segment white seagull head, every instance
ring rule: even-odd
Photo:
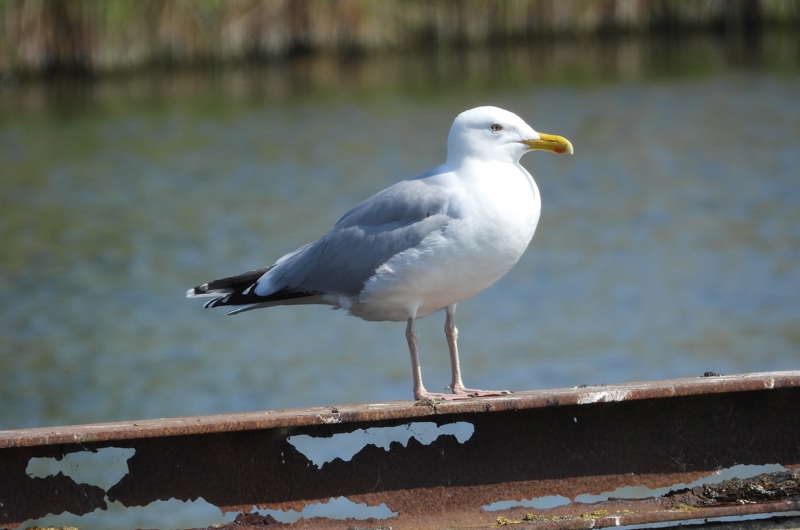
[[[468,159],[475,159],[491,162],[518,162],[522,155],[531,150],[545,150],[561,154],[573,154],[573,146],[564,137],[537,132],[516,114],[496,107],[485,106],[471,109],[459,114],[453,122],[448,138],[448,152],[447,159],[448,165],[458,166]]]

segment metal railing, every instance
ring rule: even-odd
[[[448,402],[408,401],[4,431],[0,432],[0,527],[9,528],[50,513],[86,514],[116,501],[125,506],[146,506],[155,501],[203,499],[227,512],[251,513],[254,509],[301,510],[307,505],[340,497],[369,506],[386,505],[392,514],[386,518],[360,520],[356,526],[366,528],[480,528],[501,525],[532,525],[538,528],[586,528],[800,511],[800,370],[524,392],[501,397]],[[28,466],[33,458],[61,459],[72,453],[95,452],[106,447],[128,450],[127,473],[110,487],[81,483],[66,475],[30,476]],[[325,447],[345,435],[360,437],[352,449],[339,449],[324,459],[303,448],[303,443]],[[296,527],[353,528],[352,520],[316,518],[297,521]],[[743,466],[771,466],[771,472],[720,481]],[[253,513],[248,523],[254,525],[259,515]]]

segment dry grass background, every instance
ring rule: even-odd
[[[800,20],[800,0],[314,0],[0,0],[0,71],[21,74],[63,72],[93,74],[153,66],[212,64],[285,57],[300,54],[357,54],[379,51],[506,43],[545,38],[559,38],[605,34],[707,30],[723,32],[750,32],[778,26],[797,27]]]

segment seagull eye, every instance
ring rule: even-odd
[[[498,132],[502,130],[504,128],[499,124],[495,123],[491,125],[491,130],[494,132]]]

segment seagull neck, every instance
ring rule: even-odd
[[[479,158],[472,156],[460,154],[457,156],[448,156],[446,163],[447,166],[453,169],[459,169],[468,165],[472,165],[479,164],[484,161]]]
[[[489,160],[477,156],[464,155],[456,157],[448,157],[445,165],[452,170],[456,170],[468,167],[473,168],[500,163],[509,163],[513,164],[518,161],[510,160]]]

